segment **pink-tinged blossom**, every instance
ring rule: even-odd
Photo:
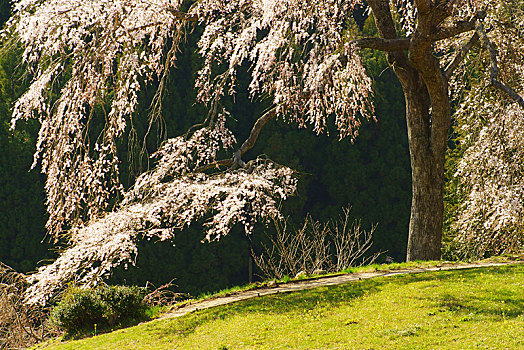
[[[460,145],[464,153],[458,164],[455,175],[459,185],[458,189],[463,199],[457,210],[451,214],[455,215],[453,229],[457,234],[454,242],[460,255],[471,258],[480,258],[488,255],[507,253],[521,250],[524,245],[524,223],[523,219],[524,207],[524,170],[522,160],[524,156],[524,142],[522,136],[524,125],[524,112],[519,105],[494,89],[487,88],[490,84],[490,62],[488,52],[474,52],[466,57],[464,64],[451,79],[451,96],[459,103],[455,116],[458,123],[456,131],[460,136]],[[497,47],[498,79],[509,83],[521,96],[524,91],[524,40],[521,34],[524,30],[524,7],[516,1],[498,2],[500,1],[476,1],[477,5],[487,9],[485,23],[490,41]],[[472,34],[462,35],[454,42],[447,40],[447,44],[459,47],[467,41]],[[473,11],[464,11],[460,13],[464,19],[472,15]],[[479,67],[472,71],[466,67]],[[511,22],[511,26],[507,26],[507,21]],[[441,43],[443,51],[445,44]]]
[[[35,156],[47,177],[46,188],[49,217],[47,228],[51,235],[67,237],[68,244],[57,260],[29,277],[32,284],[27,295],[27,302],[43,303],[73,278],[84,284],[94,283],[115,265],[133,261],[136,240],[144,238],[170,239],[175,231],[204,218],[208,241],[227,234],[232,225],[241,224],[249,234],[255,222],[277,216],[279,202],[295,191],[295,182],[290,169],[262,161],[252,161],[243,169],[220,172],[210,169],[220,149],[230,149],[236,140],[225,126],[224,114],[218,116],[222,98],[236,94],[238,72],[241,66],[249,67],[251,97],[265,96],[283,120],[312,126],[318,134],[326,129],[327,118],[332,117],[341,137],[356,138],[360,121],[373,117],[371,82],[362,65],[357,46],[346,29],[358,0],[196,0],[184,14],[181,0],[20,0],[14,2],[14,14],[2,34],[24,47],[23,61],[33,78],[28,90],[16,103],[13,114],[13,126],[19,119],[38,118],[41,123]],[[133,187],[125,190],[120,182],[117,143],[124,137],[134,138],[133,118],[149,118],[152,124],[160,114],[163,82],[176,60],[176,52],[188,21],[196,22],[205,28],[197,46],[204,62],[196,77],[197,99],[210,107],[209,127],[166,141],[156,154],[157,166],[138,177]],[[451,14],[444,24],[470,19],[480,9],[487,9],[485,22],[490,28],[490,36],[499,49],[502,78],[522,77],[521,50],[512,51],[520,41],[505,41],[507,28],[496,20],[505,9],[503,0],[451,0],[428,3],[447,6]],[[503,203],[510,203],[515,213],[520,212],[519,187],[493,182],[485,186],[487,192],[504,187],[504,193],[493,211],[493,221],[482,221],[484,226],[500,228],[516,224],[511,214],[503,210]],[[503,103],[500,108],[485,103],[477,96],[468,94],[462,104],[463,111],[478,105],[490,119],[502,111],[509,124],[518,126],[515,116],[521,111]],[[404,34],[416,33],[418,1],[394,0],[388,3],[397,11]],[[138,92],[152,82],[159,82],[151,116],[137,116]],[[103,131],[95,140],[89,140],[90,117],[96,107],[110,102]],[[464,34],[436,43],[442,62],[448,63],[468,35]],[[468,93],[467,72],[462,65],[450,78],[452,92],[459,98]],[[481,150],[497,132],[478,125],[470,130],[471,144],[479,141]],[[474,182],[492,178],[463,172],[464,180],[471,179],[472,201],[482,195],[482,184]],[[515,159],[503,164],[499,158],[485,159],[485,170],[505,165],[507,177]],[[521,18],[515,22],[517,31],[522,27]],[[476,210],[471,217],[480,220]]]
[[[268,222],[271,218],[280,216],[278,204],[296,191],[296,180],[291,169],[275,165],[271,162],[259,160],[253,162],[245,169],[213,175],[194,173],[179,176],[167,182],[164,176],[168,173],[175,174],[179,168],[177,164],[173,164],[173,168],[160,167],[145,175],[141,179],[126,195],[125,199],[116,210],[92,221],[83,226],[74,227],[69,233],[71,237],[70,244],[53,263],[39,268],[37,272],[29,276],[28,280],[31,284],[26,294],[26,301],[31,304],[46,304],[52,296],[66,286],[69,281],[74,280],[80,284],[89,286],[97,283],[110,272],[113,267],[123,264],[133,264],[137,251],[136,242],[141,239],[150,239],[167,240],[173,238],[175,232],[200,219],[205,219],[206,240],[216,240],[227,234],[233,225],[239,224],[243,225],[247,234],[251,233],[256,221]],[[168,159],[160,162],[165,165],[172,160]]]
[[[458,233],[455,239],[458,244],[460,253],[468,257],[480,258],[486,255],[518,252],[524,244],[524,166],[522,162],[524,158],[524,140],[521,135],[524,128],[524,114],[521,108],[515,105],[498,105],[498,109],[491,103],[489,108],[482,112],[473,115],[481,119],[483,125],[472,132],[468,132],[467,145],[463,158],[460,160],[456,175],[460,182],[460,188],[466,197],[459,208],[454,226]]]
[[[218,0],[197,1],[194,11],[206,26],[199,44],[201,54],[204,58],[204,64],[198,75],[196,85],[199,90],[198,100],[207,103],[213,103],[225,95],[235,93],[237,69],[244,63],[250,63],[251,81],[249,88],[252,96],[268,95],[282,117],[288,120],[313,125],[315,131],[319,133],[325,130],[327,116],[336,116],[336,124],[341,136],[355,138],[361,118],[370,118],[373,114],[371,99],[371,81],[362,66],[358,52],[344,31],[354,7],[359,1],[328,0],[324,1],[297,1],[293,0],[275,1],[254,0],[250,1],[237,0],[225,2]],[[223,66],[222,72],[218,77],[211,74],[218,64]]]
[[[117,153],[117,140],[132,129],[132,116],[136,109],[138,101],[138,91],[151,80],[163,74],[165,70],[165,50],[180,24],[176,17],[169,9],[181,6],[177,1],[157,0],[149,1],[67,0],[33,1],[26,0],[14,2],[13,16],[3,31],[24,46],[23,61],[33,75],[34,79],[27,92],[16,102],[13,113],[13,126],[19,119],[38,118],[42,125],[38,136],[35,162],[41,160],[43,174],[47,176],[46,187],[49,218],[46,226],[50,234],[55,236],[61,234],[64,228],[82,224],[94,218],[103,211],[110,210],[115,197],[121,195],[122,189],[119,179],[119,161]],[[112,93],[111,108],[107,112],[105,129],[92,146],[87,138],[91,116],[96,105],[103,104]],[[52,98],[50,90],[59,91],[57,101]],[[70,73],[64,74],[66,68]]]

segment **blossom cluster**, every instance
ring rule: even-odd
[[[490,59],[489,53],[479,47],[467,56],[460,70],[452,77],[450,93],[453,98],[460,103],[455,114],[457,125],[454,131],[459,135],[460,145],[463,155],[459,162],[455,176],[458,181],[460,194],[462,201],[454,215],[453,229],[457,233],[455,241],[459,254],[467,257],[478,258],[492,254],[497,254],[522,249],[524,243],[522,214],[524,210],[524,184],[522,160],[524,155],[524,144],[522,138],[523,112],[520,106],[499,91],[490,87],[493,64]],[[497,49],[497,79],[504,82],[521,94],[524,90],[524,53],[521,49],[524,42],[524,7],[517,1],[512,0],[503,2],[478,1],[486,10],[485,27],[489,29],[488,38]],[[468,33],[455,42],[458,48],[474,34]]]
[[[482,127],[474,134],[470,134],[469,145],[459,163],[456,175],[460,180],[461,189],[465,194],[465,198],[460,207],[455,225],[458,234],[456,238],[461,253],[466,256],[478,258],[486,255],[508,253],[521,250],[524,245],[524,165],[522,161],[524,157],[524,141],[522,137],[522,131],[524,127],[524,114],[521,108],[514,104],[509,106],[501,106],[496,114],[488,113],[476,116],[484,119]]]
[[[204,60],[203,68],[199,71],[196,85],[199,90],[198,100],[207,103],[214,103],[225,95],[235,94],[236,75],[243,63],[250,65],[251,81],[249,89],[252,96],[270,96],[271,102],[277,107],[279,115],[302,125],[311,124],[316,132],[323,132],[327,118],[333,115],[341,137],[356,137],[361,118],[369,118],[373,115],[371,81],[362,66],[358,52],[346,34],[347,24],[354,7],[359,1],[327,0],[323,1],[271,0],[235,0],[226,2],[218,0],[202,0],[192,9],[206,26],[199,43],[200,52]]]
[[[269,222],[270,218],[279,217],[279,203],[296,191],[296,180],[291,169],[276,165],[269,161],[257,160],[250,163],[247,169],[211,175],[200,173],[190,173],[178,176],[167,182],[164,175],[171,170],[166,167],[160,167],[148,174],[126,194],[126,198],[115,211],[106,214],[82,226],[77,226],[70,231],[71,239],[68,247],[64,249],[53,263],[40,267],[37,272],[29,276],[28,280],[31,284],[25,295],[26,301],[30,304],[45,304],[71,280],[75,280],[81,285],[92,285],[109,274],[114,267],[123,264],[133,264],[137,253],[136,241],[143,239],[167,240],[174,237],[175,232],[199,220],[205,220],[206,240],[215,240],[227,234],[233,225],[240,224],[244,226],[246,234],[250,234],[256,222],[261,221]],[[148,183],[147,189],[142,187],[141,183]]]
[[[12,122],[14,126],[19,119],[38,118],[41,123],[35,156],[35,165],[40,159],[43,173],[47,176],[46,186],[49,217],[47,228],[52,235],[60,235],[64,228],[73,226],[95,217],[102,211],[110,210],[114,197],[122,191],[119,179],[119,161],[117,151],[117,142],[125,133],[133,130],[131,118],[138,104],[138,92],[144,84],[163,73],[165,49],[179,24],[168,8],[181,5],[175,1],[159,0],[116,1],[110,0],[52,0],[48,1],[23,0],[14,2],[13,16],[8,23],[3,33],[24,47],[23,62],[33,77],[31,85],[14,106]],[[97,105],[105,105],[109,99],[110,107],[105,116],[106,122],[102,133],[90,141],[90,128]]]

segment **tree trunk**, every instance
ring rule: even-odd
[[[406,102],[406,114],[412,171],[412,186],[413,192],[407,252],[407,261],[440,259],[443,219],[443,193],[444,163],[451,118],[451,111],[448,93],[448,82],[442,71],[438,60],[433,54],[433,45],[436,40],[434,36],[436,28],[440,26],[443,18],[450,16],[444,6],[442,11],[432,6],[432,2],[426,0],[415,2],[418,10],[417,29],[410,39],[408,54],[404,51],[393,50],[386,53],[388,62],[401,82]],[[380,35],[383,39],[394,40],[398,38],[390,7],[390,2],[386,0],[368,0]]]
[[[412,202],[407,251],[407,261],[420,260],[438,260],[441,256],[441,247],[443,220],[443,201],[444,165],[450,122],[450,112],[446,81],[434,77],[429,85],[422,77],[422,73],[414,69],[407,76],[399,77],[402,83],[406,101],[406,115],[412,172]],[[435,90],[441,90],[436,95]]]
[[[420,260],[436,260],[440,259],[441,253],[441,246],[443,219],[443,176],[438,169],[439,165],[424,162],[424,165],[414,165],[412,162],[412,200],[407,251],[407,261]]]

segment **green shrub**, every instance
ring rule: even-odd
[[[74,334],[85,333],[93,330],[95,324],[101,325],[105,322],[104,317],[107,307],[104,302],[97,297],[93,290],[85,289],[71,288],[65,295],[57,306],[52,310],[51,317],[55,324],[60,328],[64,330],[69,334]]]
[[[82,289],[74,287],[69,290],[55,308],[51,311],[51,318],[52,322],[65,331],[68,336],[78,336],[94,332],[98,330],[103,331],[133,324],[148,318],[147,313],[148,307],[143,301],[145,288],[121,286],[110,286],[105,285],[90,289]]]
[[[96,291],[99,297],[107,306],[106,316],[111,327],[120,324],[126,324],[138,320],[143,319],[146,313],[148,307],[143,301],[145,294],[145,289],[135,286],[130,287],[124,286],[103,286],[96,289]]]

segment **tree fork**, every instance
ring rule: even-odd
[[[256,121],[250,133],[250,136],[246,139],[238,150],[233,153],[233,157],[228,159],[219,160],[206,165],[200,167],[195,170],[197,172],[202,172],[210,169],[217,168],[222,166],[235,168],[238,166],[242,167],[246,164],[242,161],[241,157],[254,146],[263,127],[267,122],[276,117],[277,113],[277,108],[273,107],[267,111],[260,117]]]

